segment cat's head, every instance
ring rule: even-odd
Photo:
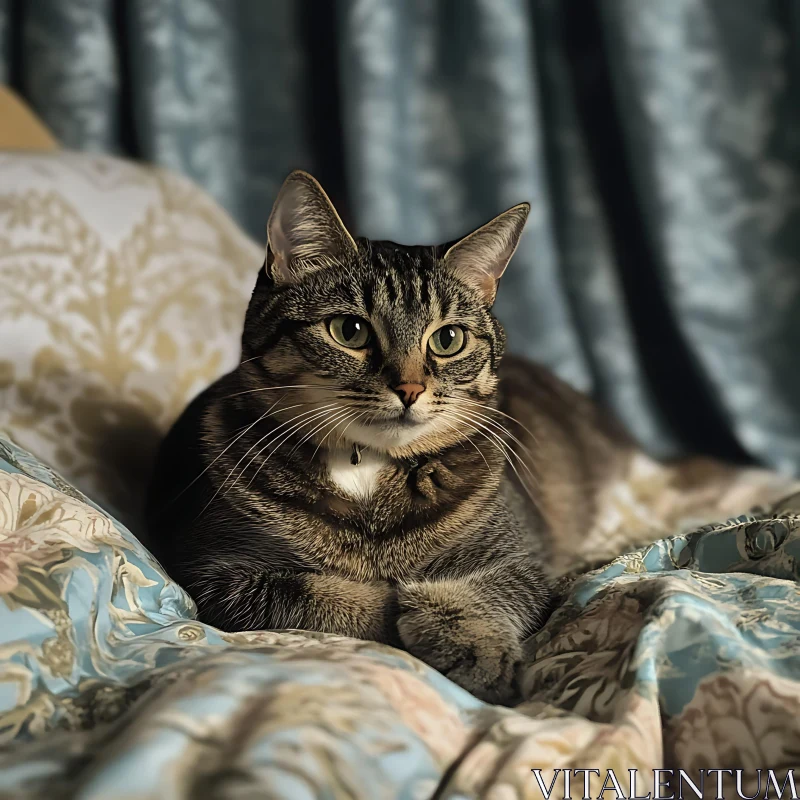
[[[528,204],[519,204],[454,244],[439,246],[404,246],[390,242],[353,239],[319,184],[308,173],[293,172],[283,185],[269,219],[267,256],[245,319],[241,372],[246,376],[252,400],[297,435],[327,446],[349,446],[355,443],[400,456],[436,451],[475,433],[475,421],[496,392],[499,361],[505,345],[504,331],[491,313],[498,282],[516,248],[529,211]]]

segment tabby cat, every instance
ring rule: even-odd
[[[163,444],[150,492],[148,513],[152,549],[197,602],[200,619],[226,630],[300,628],[367,638],[403,647],[479,697],[496,702],[511,702],[515,693],[514,671],[523,640],[542,625],[551,605],[548,573],[564,543],[579,541],[596,524],[603,489],[622,477],[635,451],[627,437],[584,398],[543,369],[504,355],[505,333],[491,312],[497,285],[516,248],[530,208],[520,203],[454,244],[434,248],[352,238],[316,180],[297,171],[284,183],[269,220],[267,255],[245,317],[240,365],[197,397],[174,426]]]

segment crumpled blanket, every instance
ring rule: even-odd
[[[597,797],[610,769],[622,780],[638,769],[642,794],[652,790],[654,768],[682,769],[695,780],[702,769],[744,768],[742,791],[754,795],[757,768],[786,771],[800,762],[800,505],[792,502],[648,545],[567,582],[563,604],[529,644],[521,679],[527,701],[514,710],[485,705],[406,653],[369,642],[298,631],[225,634],[193,620],[194,606],[128,530],[48,469],[0,435],[0,796],[108,798],[181,797],[360,798],[486,798],[490,800],[542,797],[555,778],[554,798],[563,796],[563,769],[599,770],[589,775],[591,797]],[[583,777],[573,777],[573,797],[583,794]]]

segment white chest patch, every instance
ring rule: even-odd
[[[371,495],[376,484],[378,475],[382,469],[390,464],[388,459],[384,454],[362,449],[361,462],[357,466],[351,463],[352,450],[338,450],[328,451],[326,459],[330,481],[336,486],[347,496],[356,499],[366,499]]]

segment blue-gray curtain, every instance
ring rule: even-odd
[[[528,233],[503,283],[497,307],[514,349],[545,363],[581,389],[592,391],[614,409],[636,436],[660,455],[693,449],[800,470],[800,102],[800,3],[790,0],[0,0],[0,75],[27,98],[65,145],[79,149],[117,152],[166,165],[197,179],[259,240],[277,188],[289,169],[302,166],[320,177],[354,233],[418,244],[451,239],[522,199],[534,203]]]

